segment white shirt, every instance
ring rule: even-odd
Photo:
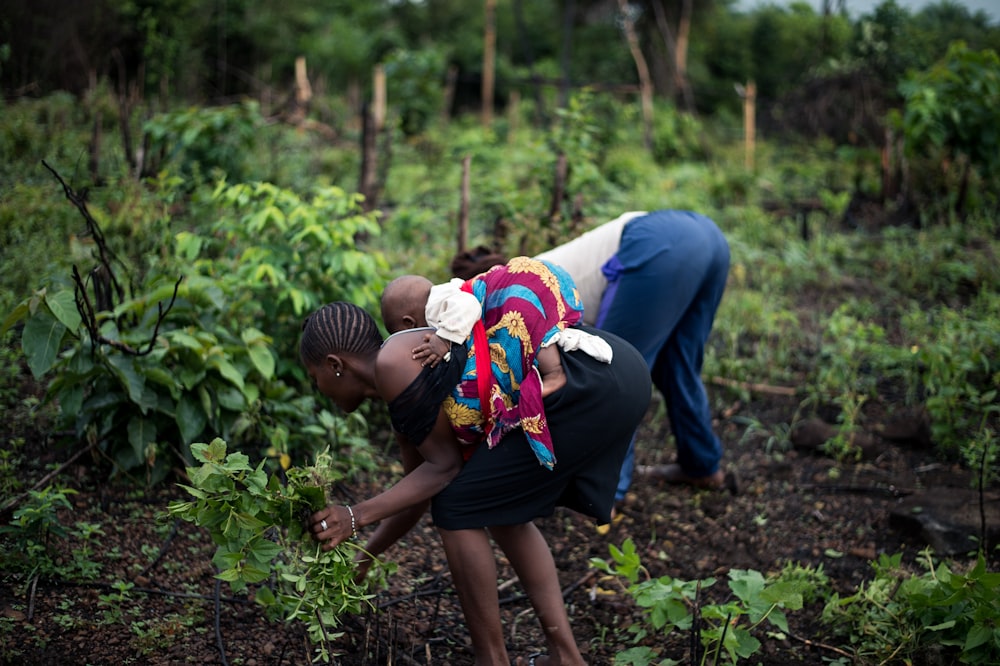
[[[476,321],[482,318],[482,308],[477,298],[472,294],[461,290],[464,280],[454,278],[448,282],[432,286],[425,310],[425,317],[429,326],[436,328],[438,336],[453,343],[462,344],[468,338]]]
[[[643,211],[626,213],[585,233],[574,239],[536,256],[537,259],[549,261],[562,267],[568,272],[574,281],[584,306],[583,323],[593,326],[598,314],[602,297],[607,285],[607,281],[601,270],[605,262],[618,252],[620,245],[621,235],[626,223],[632,219],[648,214]]]

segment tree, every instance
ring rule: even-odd
[[[901,84],[900,89],[905,101],[902,123],[908,153],[938,158],[944,171],[959,167],[959,189],[955,204],[956,213],[963,217],[971,170],[975,169],[986,179],[1000,177],[1000,58],[994,50],[971,51],[963,41],[952,43],[945,57],[931,68],[913,75]]]

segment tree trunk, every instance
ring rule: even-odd
[[[449,66],[447,73],[442,112],[441,116],[444,123],[450,120],[452,107],[457,84],[458,72],[458,67],[453,64]]]
[[[522,0],[513,0],[513,10],[520,49],[529,71],[535,103],[535,124],[540,127],[544,125],[544,103],[541,88],[537,83],[538,77],[534,67],[535,58],[531,40],[527,35],[527,31],[524,20]]]
[[[681,7],[681,15],[679,20],[677,36],[677,45],[675,56],[676,73],[679,81],[687,82],[687,59],[693,9],[692,4],[692,0],[683,0]]]
[[[673,77],[673,91],[683,99],[685,108],[688,113],[695,114],[695,107],[693,93],[686,75],[686,63],[688,39],[688,33],[690,29],[690,2],[684,2],[684,9],[687,13],[687,19],[682,15],[679,27],[679,33],[683,30],[683,41],[675,39],[661,2],[653,2],[654,11],[658,28],[664,40],[671,64]]]
[[[367,102],[362,107],[362,140],[361,169],[359,191],[364,197],[364,201],[362,205],[363,210],[367,212],[376,209],[376,196],[377,134],[374,127],[374,117]]]
[[[559,91],[559,108],[564,108],[568,106],[571,81],[572,44],[573,24],[575,16],[575,0],[566,0],[563,15],[563,36],[561,48],[560,62],[561,76]]]
[[[488,128],[492,123],[494,96],[495,53],[496,37],[495,15],[496,11],[496,0],[485,0],[485,28],[483,54],[482,93],[482,124]]]
[[[467,249],[468,245],[469,212],[470,186],[471,156],[468,155],[463,158],[462,165],[462,173],[459,214],[458,216],[457,253],[462,253]]]
[[[636,65],[640,86],[641,103],[644,125],[644,144],[647,151],[652,149],[653,96],[652,83],[647,64],[640,47],[638,37],[635,31],[633,18],[629,12],[627,0],[617,0],[622,16],[623,28],[630,51]]]
[[[558,244],[557,230],[558,224],[561,219],[561,207],[565,194],[568,170],[568,162],[565,153],[561,152],[558,155],[554,177],[553,192],[547,222],[547,241],[549,248]]]
[[[98,185],[100,180],[99,170],[100,162],[100,158],[102,114],[99,109],[95,109],[91,140],[89,146],[89,166],[91,181],[94,185]]]

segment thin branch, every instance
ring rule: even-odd
[[[710,382],[717,385],[744,390],[752,392],[786,396],[795,396],[796,390],[790,387],[776,386],[758,383],[752,383],[739,381],[721,377],[715,376],[710,378]]]
[[[209,595],[185,592],[179,592],[157,588],[139,587],[129,588],[129,593],[138,593],[150,595],[166,596],[173,598],[196,599],[206,601],[216,601],[216,595]],[[102,582],[86,582],[56,579],[51,582],[61,587],[67,586],[108,590],[117,590],[114,585]],[[232,604],[250,604],[255,602],[247,598],[227,597],[217,597],[221,601]]]
[[[178,278],[175,283],[172,295],[168,304],[165,309],[162,301],[157,303],[158,315],[151,335],[145,349],[139,350],[121,341],[109,339],[98,332],[98,326],[95,312],[91,304],[81,276],[75,264],[73,270],[73,278],[75,285],[75,298],[78,311],[91,339],[94,344],[104,344],[130,355],[137,356],[146,356],[154,349],[160,326],[175,303],[183,276]]]
[[[221,590],[221,579],[216,577],[214,589],[214,620],[216,641],[220,656],[220,660],[223,666],[228,666],[228,662],[226,656],[224,643],[222,638],[221,627],[221,604],[220,602],[221,598],[220,594]]]
[[[27,621],[31,622],[33,618],[36,592],[39,577],[40,576],[36,573],[32,580],[30,588],[29,603],[27,617]]]
[[[851,653],[842,649],[798,636],[786,631],[786,635],[793,639],[797,640],[810,647],[814,647],[830,651],[854,660],[854,655]]]
[[[91,449],[90,444],[78,451],[56,469],[50,472],[37,482],[27,491],[7,500],[0,509],[0,515],[4,514],[19,503],[28,495],[30,491],[38,489],[58,475],[71,465],[85,453]]]
[[[52,167],[43,160],[42,165],[49,170],[62,186],[65,196],[79,211],[84,218],[89,232],[93,238],[97,247],[101,264],[106,267],[109,279],[120,302],[124,300],[124,290],[111,269],[112,262],[124,265],[108,247],[103,234],[97,222],[89,212],[85,200],[76,193]]]
[[[179,518],[175,518],[171,530],[154,560],[143,569],[138,576],[145,576],[154,568],[155,568],[165,555],[177,534],[181,519]]]

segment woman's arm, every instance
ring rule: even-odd
[[[446,486],[461,471],[462,459],[459,445],[444,410],[440,408],[433,429],[418,449],[406,440],[400,442],[405,474],[403,478],[387,490],[352,507],[355,529],[384,521],[389,523],[375,531],[369,544],[374,554],[382,552],[410,529],[423,513],[430,499]],[[376,363],[376,383],[380,396],[388,402],[394,398],[415,379],[420,370],[420,364],[411,358],[412,338],[422,335],[415,331],[396,335],[387,340]],[[327,541],[325,548],[332,548],[352,535],[352,524],[350,514],[345,507],[329,506],[313,515],[313,532],[317,537]],[[326,520],[326,529],[321,525]]]
[[[429,502],[425,501],[408,508],[381,521],[372,533],[365,545],[366,554],[359,554],[356,559],[360,569],[360,577],[364,577],[374,558],[380,555],[411,530],[425,512]],[[418,450],[407,442],[404,437],[397,434],[397,440],[400,446],[404,475],[408,474],[422,463],[423,459]]]

